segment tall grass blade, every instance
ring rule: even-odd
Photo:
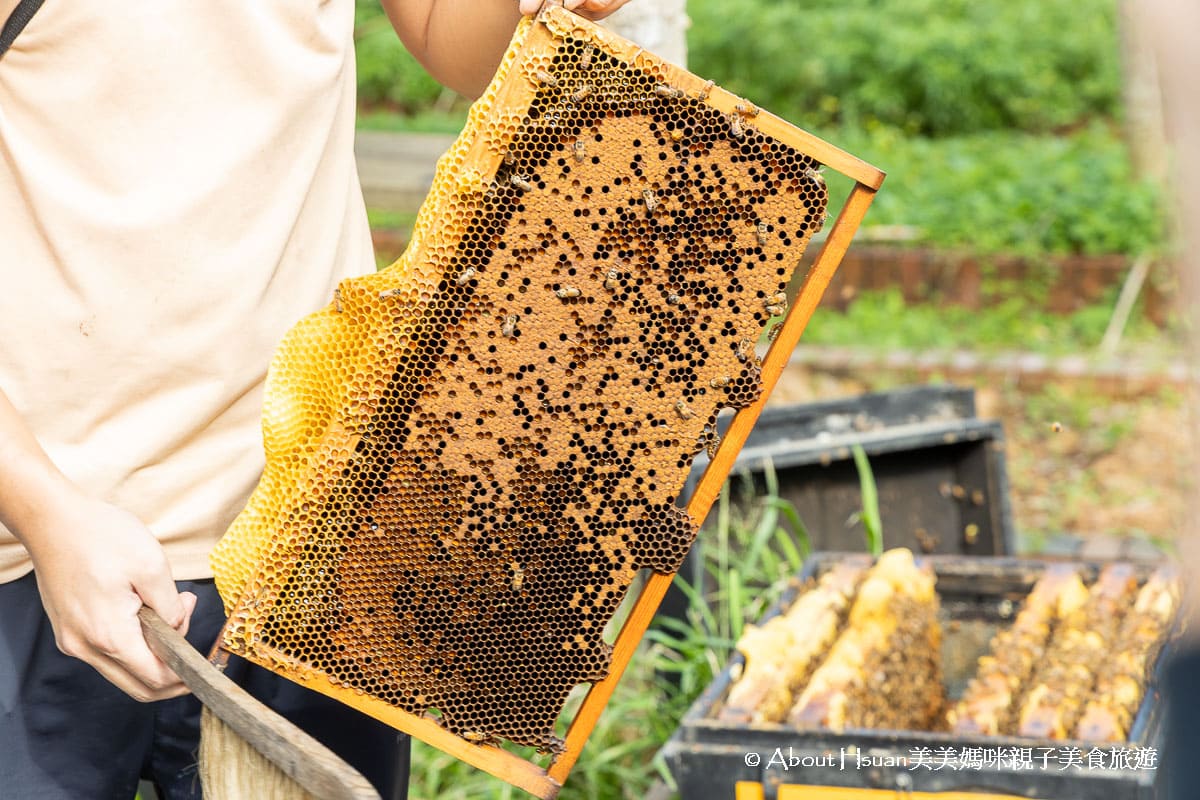
[[[882,524],[879,509],[877,488],[867,456],[861,445],[856,443],[852,446],[853,455],[859,477],[862,502],[861,520],[865,530],[867,548],[873,556],[878,557],[882,554],[883,546]]]

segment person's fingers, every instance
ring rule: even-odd
[[[176,628],[184,622],[186,615],[184,602],[171,576],[170,569],[164,558],[160,562],[147,564],[134,574],[133,589],[144,604],[154,610],[171,627]],[[135,615],[137,609],[132,609]]]
[[[583,0],[579,5],[587,11],[596,12],[601,12],[615,10],[615,6],[621,5],[615,0]]]
[[[94,631],[86,638],[67,632],[58,642],[60,650],[66,655],[83,660],[94,668],[105,678],[135,699],[146,702],[184,694],[187,690],[180,679],[150,651],[136,615],[140,602],[134,608],[133,614],[127,617],[122,613],[110,619],[111,623],[102,630]]]
[[[625,5],[630,0],[581,0],[580,4],[575,12],[594,20],[601,20],[607,17]]]
[[[184,607],[184,617],[182,623],[175,628],[182,636],[186,636],[189,629],[190,621],[191,617],[195,610],[198,600],[196,595],[191,592],[183,592],[179,594]]]
[[[171,672],[172,680],[164,684],[151,686],[116,659],[95,651],[91,657],[83,659],[90,664],[106,679],[138,702],[150,702],[167,699],[187,694],[190,690]]]
[[[140,693],[154,699],[177,694],[183,685],[179,677],[162,661],[149,648],[135,608],[131,615],[114,622],[114,629],[109,633],[110,641],[120,644],[105,646],[100,641],[94,646],[100,657],[109,659],[139,685]]]
[[[597,20],[602,19],[626,4],[630,0],[562,0],[562,4],[566,9],[571,10]],[[531,15],[537,13],[543,4],[543,0],[519,0],[519,7],[522,14]]]

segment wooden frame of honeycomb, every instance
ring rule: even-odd
[[[236,654],[362,711],[542,798],[554,797],[575,762],[884,177],[881,171],[553,4],[522,22],[491,86],[472,108],[465,131],[441,161],[406,254],[391,268],[342,283],[329,306],[290,331],[271,366],[263,412],[267,468],[252,498],[214,553],[214,571],[230,616],[212,658]],[[822,166],[852,178],[852,189],[789,311],[785,290],[809,240],[825,223],[827,196]],[[641,568],[651,572],[614,642],[605,641],[604,631]],[[693,456],[707,448],[713,458],[685,507],[678,503]],[[591,684],[563,739],[555,733],[567,694],[580,683]],[[755,347],[771,319],[786,313],[761,360]],[[723,440],[716,439],[716,417],[722,408],[738,409]],[[501,741],[539,748],[549,763],[500,747]]]

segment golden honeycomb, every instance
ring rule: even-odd
[[[762,390],[757,345],[771,319],[786,313],[786,288],[807,244],[826,219],[827,194],[820,162],[765,129],[791,127],[745,103],[713,103],[713,87],[558,7],[547,7],[535,21],[523,20],[492,84],[471,110],[466,129],[441,161],[406,254],[378,274],[343,281],[329,306],[301,321],[280,344],[269,371],[263,421],[267,466],[261,483],[212,556],[214,571],[230,616],[220,646],[324,692],[362,698],[355,705],[392,723],[391,708],[431,720],[471,745],[508,741],[556,754],[563,747],[554,725],[573,686],[605,678],[613,651],[603,634],[639,569],[674,573],[698,531],[679,497],[695,454],[717,448],[716,415],[757,402]]]
[[[938,594],[927,561],[918,566],[910,552],[902,548],[885,552],[869,572],[856,556],[837,562],[804,588],[788,608],[759,625],[748,625],[736,644],[744,663],[731,669],[730,689],[711,717],[727,726],[784,725],[799,729],[825,728],[837,732],[859,728],[948,732],[959,737],[1003,736],[1045,740],[1118,743],[1127,741],[1151,681],[1156,661],[1170,637],[1181,595],[1177,567],[1165,564],[1143,579],[1134,565],[1120,562],[1105,564],[1089,587],[1082,563],[1049,563],[1026,595],[1011,624],[997,629],[960,699],[948,705],[948,680],[957,681],[953,665],[945,676]],[[954,634],[961,620],[952,618],[947,630]],[[957,644],[970,647],[968,639],[956,638]],[[990,569],[972,574],[996,576]]]

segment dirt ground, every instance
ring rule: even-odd
[[[1034,387],[1018,387],[992,376],[979,376],[973,380],[979,417],[1000,419],[1005,427],[1007,461],[1015,522],[1025,548],[1037,550],[1049,538],[1062,533],[1084,535],[1101,533],[1146,537],[1160,544],[1169,544],[1184,530],[1185,502],[1197,471],[1188,464],[1191,450],[1187,445],[1187,409],[1181,389],[1168,383],[1130,395],[1106,390],[1085,379],[1046,382]],[[887,389],[915,381],[913,376],[871,370],[871,374],[837,374],[788,368],[772,396],[771,404],[802,402],[848,396],[866,391]]]

